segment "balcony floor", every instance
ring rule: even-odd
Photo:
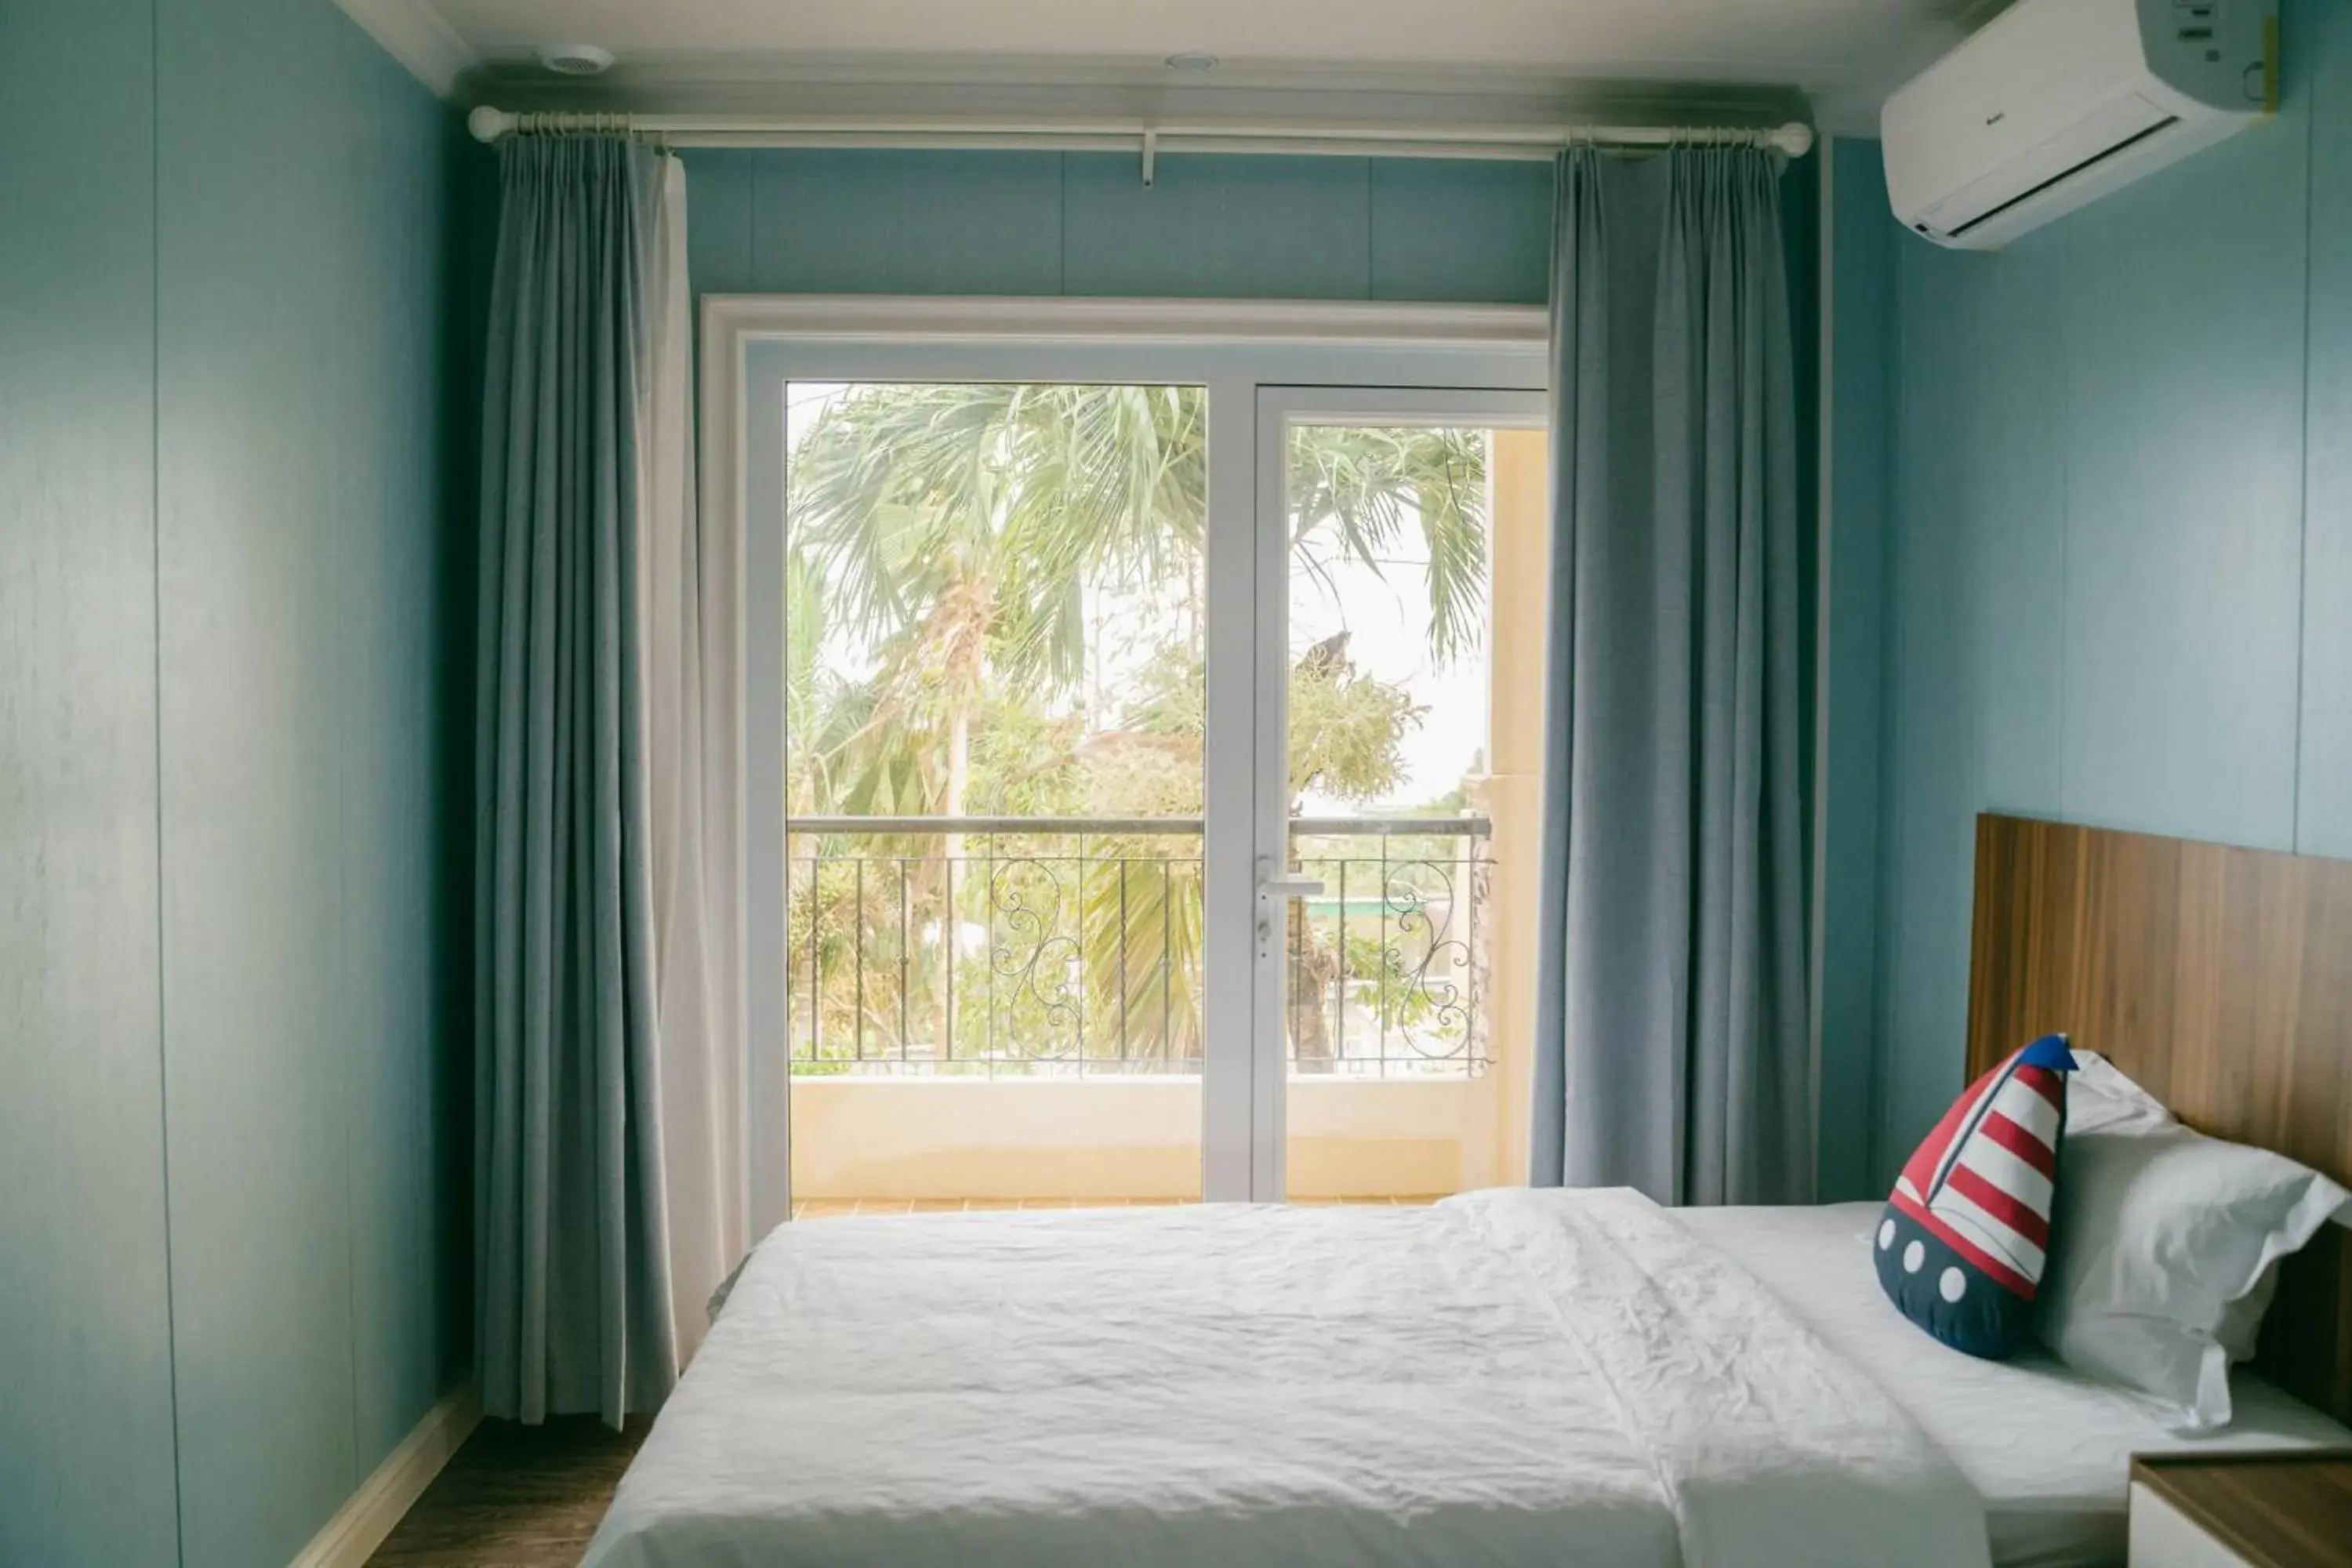
[[[812,1200],[793,1204],[791,1217],[795,1220],[922,1213],[1033,1211],[1177,1205],[1186,1199],[1065,1199],[1015,1198],[922,1199],[878,1198]],[[1292,1199],[1297,1206],[1422,1206],[1436,1202],[1438,1194],[1425,1195]]]

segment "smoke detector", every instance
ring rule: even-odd
[[[573,77],[588,77],[599,75],[610,68],[614,62],[614,57],[611,51],[591,44],[572,43],[546,46],[538,50],[538,58],[545,68],[556,74]]]

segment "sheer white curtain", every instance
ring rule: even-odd
[[[730,508],[702,514],[697,506],[694,432],[694,321],[688,270],[686,173],[677,157],[662,157],[648,262],[650,374],[640,414],[644,427],[639,516],[640,667],[646,716],[655,1007],[657,1023],[670,1275],[678,1356],[689,1358],[707,1329],[705,1302],[747,1248],[742,1105],[743,955],[739,619],[740,544]]]

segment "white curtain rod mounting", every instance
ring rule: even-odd
[[[1547,161],[1563,147],[1584,144],[1625,149],[1696,145],[1761,146],[1795,159],[1808,153],[1815,141],[1811,128],[1797,121],[1772,127],[1638,125],[1469,126],[1444,129],[1363,124],[1264,125],[1077,120],[1052,123],[990,122],[967,120],[890,121],[800,116],[575,113],[515,113],[483,105],[467,116],[471,133],[486,143],[511,134],[603,132],[648,136],[674,147],[891,148],[1126,152],[1140,155],[1148,184],[1158,155],[1207,153]]]

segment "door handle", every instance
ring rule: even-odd
[[[1297,900],[1319,896],[1326,889],[1322,880],[1307,877],[1262,875],[1256,888],[1260,899]],[[1273,955],[1276,935],[1275,921],[1263,904],[1255,922],[1257,954],[1262,961]]]

